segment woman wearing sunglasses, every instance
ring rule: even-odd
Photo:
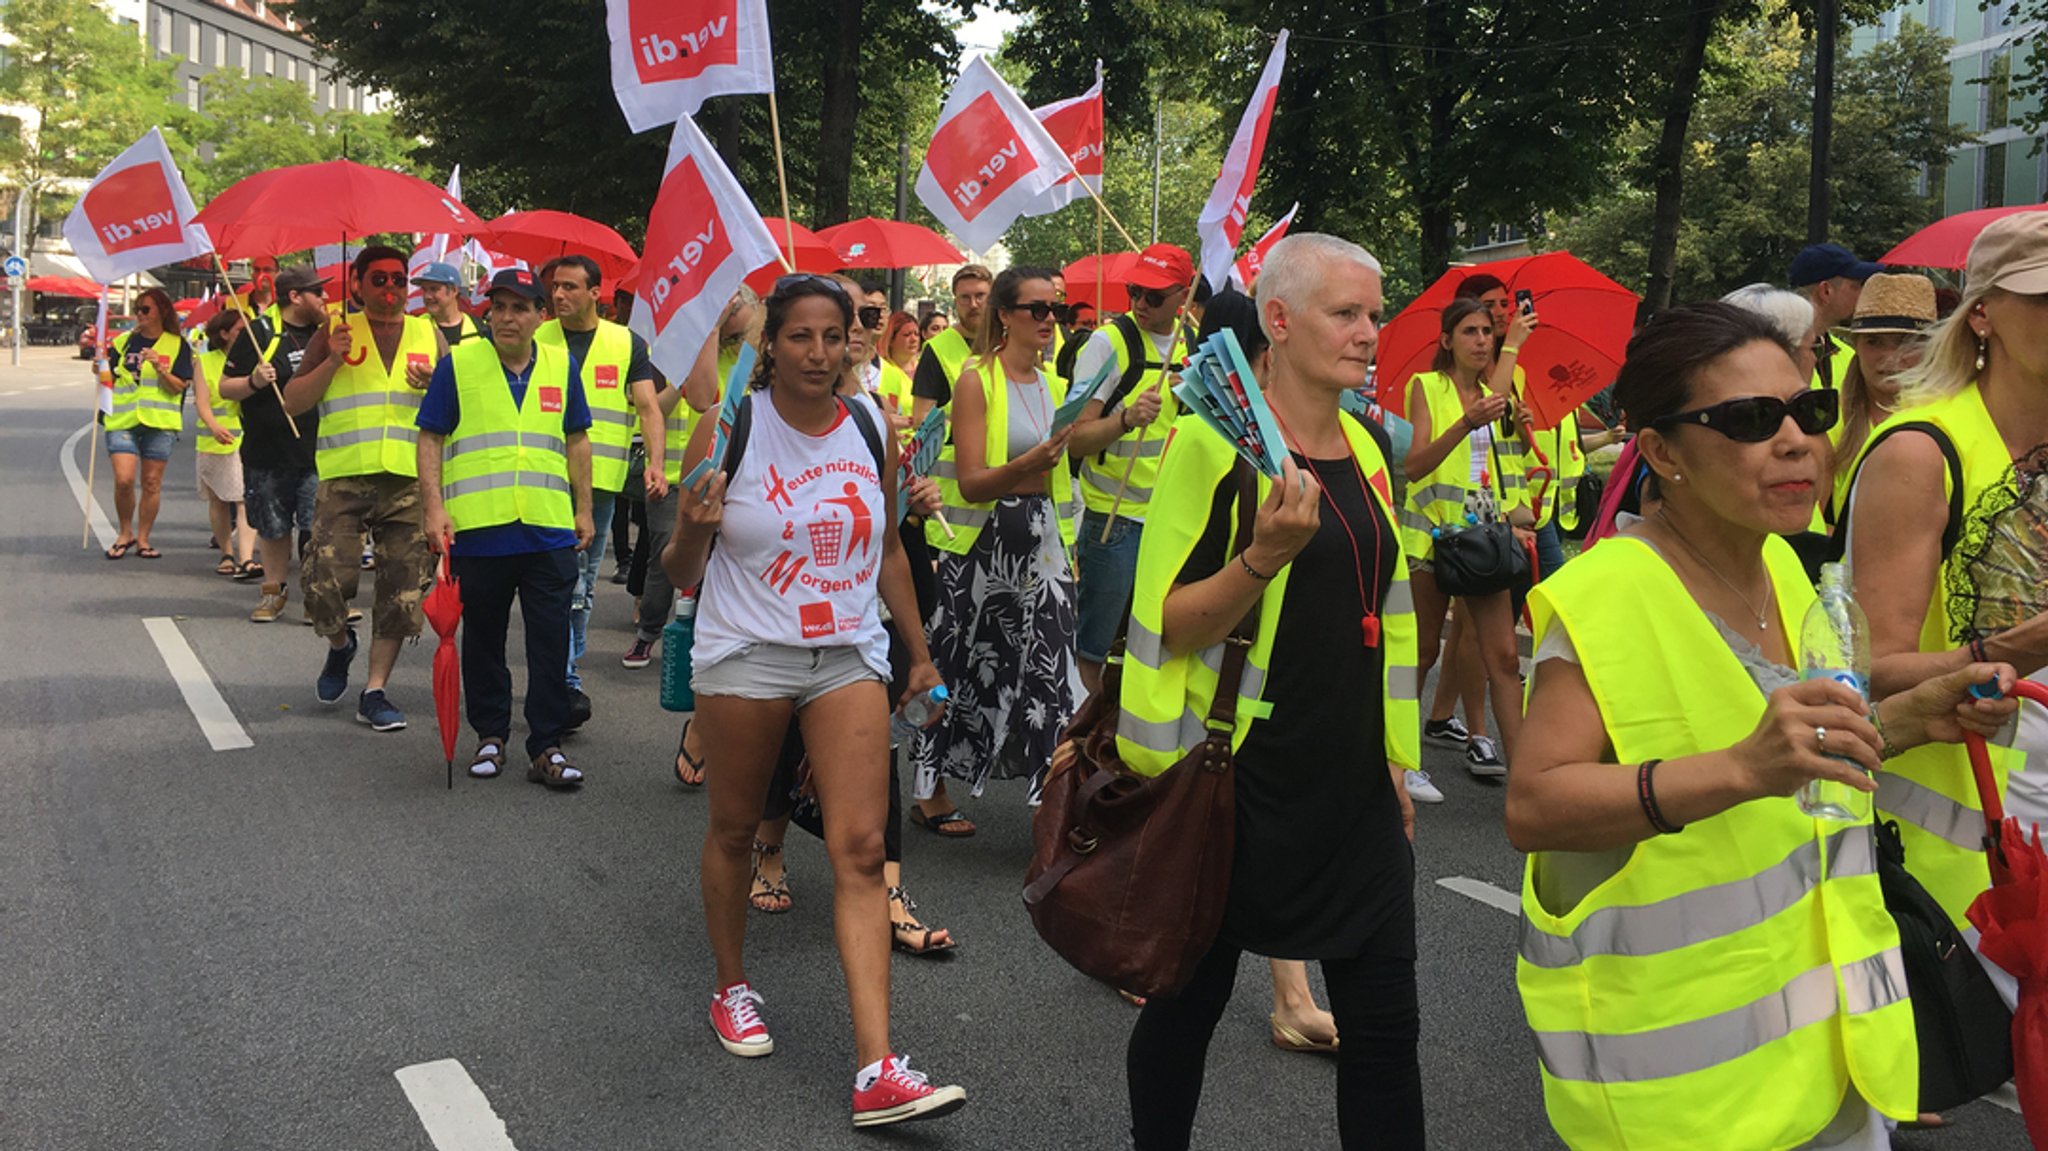
[[[1883,1119],[1914,1119],[1918,1089],[1913,1022],[1895,924],[1883,905],[1871,826],[1813,819],[1791,797],[1807,781],[1823,779],[1874,792],[1873,775],[1901,749],[1997,729],[2014,706],[1971,699],[1970,685],[2015,676],[2006,664],[1954,662],[1941,673],[1901,682],[1872,709],[1855,690],[1827,678],[1799,679],[1795,634],[1815,595],[1785,535],[1803,528],[1825,486],[1836,393],[1811,389],[1788,341],[1766,318],[1721,302],[1663,312],[1633,338],[1615,387],[1650,472],[1658,506],[1533,590],[1535,660],[1528,707],[1546,721],[1525,727],[1508,781],[1507,834],[1528,861],[1517,982],[1537,1044],[1549,1120],[1570,1147],[1889,1147]]]
[[[1957,309],[1932,332],[1920,364],[1902,375],[1902,410],[1875,429],[1858,462],[1846,502],[1847,552],[1870,624],[1874,690],[1881,694],[1951,669],[1992,659],[2010,662],[2036,682],[2048,682],[2048,624],[2037,570],[2043,547],[2026,522],[2040,524],[2048,446],[2048,220],[2021,214],[1992,222],[1974,242],[1967,260],[1966,290]],[[1962,927],[1966,908],[1988,884],[1978,792],[1964,751],[1934,746],[1910,753],[1893,765],[1877,796],[1881,817],[1898,820],[1908,867]],[[2025,826],[2048,827],[2048,715],[2028,707],[1992,758],[2008,812]]]
[[[119,526],[116,541],[105,553],[108,559],[120,559],[133,549],[144,559],[160,559],[161,553],[150,544],[150,535],[160,508],[162,477],[182,423],[182,395],[193,379],[192,351],[179,334],[179,316],[171,297],[159,287],[143,291],[134,306],[136,328],[112,340],[108,353],[113,379],[110,412],[103,416]]]

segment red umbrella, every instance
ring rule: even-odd
[[[219,311],[227,297],[216,296],[209,299],[194,301],[188,310],[181,301],[179,307],[183,320],[184,327],[189,330],[201,327],[215,314]]]
[[[439,187],[406,173],[370,167],[344,159],[263,171],[241,180],[214,198],[193,220],[206,226],[222,259],[275,256],[345,239],[384,232],[479,233],[486,224]]]
[[[46,275],[27,278],[25,287],[30,292],[80,298],[95,299],[101,294],[101,286],[85,278],[53,276]]]
[[[2015,1068],[2014,1083],[2032,1146],[2048,1146],[2048,861],[2037,830],[2030,841],[2017,818],[2005,818],[1985,740],[1973,733],[1965,736],[1986,826],[1984,842],[1993,886],[1974,900],[1966,915],[1981,934],[1977,950],[2019,982],[2018,1004],[2010,1027]],[[2016,683],[2012,694],[2048,706],[2048,687],[2024,679]]]
[[[631,245],[615,230],[599,222],[567,212],[541,209],[519,212],[510,212],[486,223],[486,231],[478,237],[493,251],[529,262],[537,268],[554,258],[572,254],[587,255],[596,261],[605,280],[615,281],[637,265],[639,258]]]
[[[835,250],[814,232],[799,224],[786,225],[782,218],[764,217],[763,223],[780,248],[788,255],[789,235],[794,237],[794,254],[790,261],[796,271],[823,274],[835,273],[842,265]],[[771,261],[747,276],[744,282],[758,293],[765,295],[786,271],[780,261]]]
[[[1378,351],[1378,400],[1390,411],[1405,415],[1405,388],[1414,374],[1427,371],[1438,347],[1442,312],[1466,277],[1484,273],[1501,279],[1511,292],[1531,291],[1541,324],[1519,353],[1519,363],[1528,380],[1525,398],[1537,429],[1549,428],[1613,381],[1634,325],[1639,297],[1566,251],[1549,253],[1449,270],[1381,330]]]
[[[1965,267],[1969,249],[1983,229],[1994,220],[2017,213],[2045,210],[2047,203],[1971,210],[1946,217],[1923,228],[1897,245],[1878,259],[1878,263],[1897,266],[1960,269]]]
[[[423,602],[423,612],[439,637],[433,658],[432,685],[440,734],[447,764],[447,786],[452,789],[452,767],[460,724],[459,713],[461,682],[459,652],[454,638],[463,613],[459,582],[450,573],[448,559],[444,551],[439,563],[436,583]]]
[[[818,231],[817,236],[834,248],[841,268],[882,268],[891,269],[964,262],[966,257],[934,230],[915,224],[872,217],[867,217]]]
[[[1108,314],[1128,310],[1129,306],[1126,279],[1136,265],[1139,256],[1133,252],[1121,252],[1106,255],[1085,257],[1062,269],[1067,288],[1068,303],[1088,303],[1096,306],[1099,313]],[[1101,267],[1102,300],[1096,298],[1098,261]]]

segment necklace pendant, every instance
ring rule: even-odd
[[[1362,631],[1364,646],[1369,649],[1375,649],[1379,647],[1381,639],[1381,623],[1376,614],[1369,612],[1361,620]]]

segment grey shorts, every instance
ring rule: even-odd
[[[836,690],[866,680],[886,684],[888,680],[868,665],[859,649],[851,645],[812,648],[775,644],[749,645],[709,666],[693,668],[692,685],[696,695],[733,697],[752,700],[793,700],[798,709]]]

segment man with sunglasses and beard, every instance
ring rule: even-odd
[[[1075,356],[1072,387],[1086,387],[1109,367],[1075,425],[1069,454],[1082,462],[1079,473],[1086,510],[1078,533],[1079,601],[1077,650],[1083,682],[1091,694],[1100,689],[1102,668],[1128,606],[1135,577],[1139,539],[1152,496],[1169,427],[1178,412],[1167,371],[1179,365],[1193,349],[1193,331],[1178,321],[1195,278],[1193,259],[1185,249],[1164,242],[1145,248],[1127,282],[1131,310],[1094,331]]]
[[[394,248],[373,244],[352,262],[351,284],[364,310],[347,313],[312,336],[298,370],[284,387],[285,406],[295,414],[320,409],[314,461],[320,477],[311,538],[302,568],[306,615],[330,647],[315,689],[319,702],[332,706],[344,697],[358,641],[347,621],[347,603],[358,588],[365,531],[373,541],[376,561],[371,653],[355,719],[379,732],[404,729],[406,718],[386,697],[384,690],[403,641],[420,633],[422,598],[432,576],[432,555],[423,527],[416,458],[418,408],[436,363],[447,354],[447,345],[429,317],[405,315],[408,281],[406,256]]]

